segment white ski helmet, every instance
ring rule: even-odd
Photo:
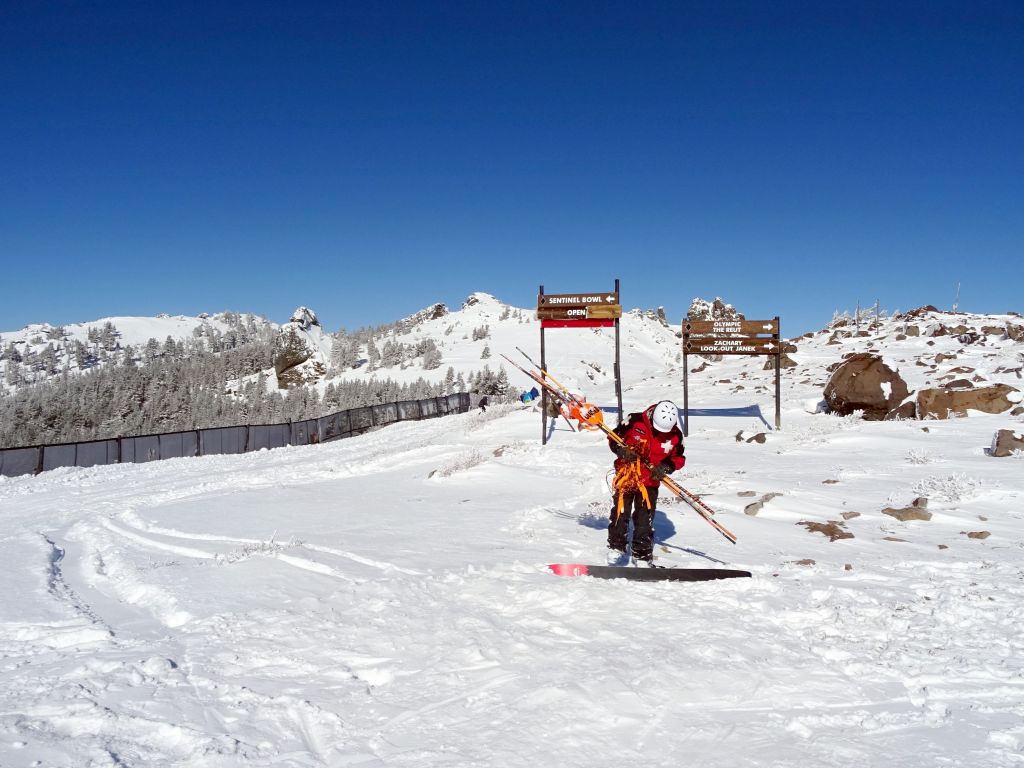
[[[653,407],[651,417],[651,423],[654,429],[660,432],[668,432],[678,425],[679,415],[677,407],[670,401],[665,400],[659,402]]]

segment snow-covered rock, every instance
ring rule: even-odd
[[[300,307],[292,314],[290,322],[281,327],[275,343],[274,368],[279,388],[286,389],[305,384],[315,384],[322,380],[328,369],[328,358],[330,347],[330,340],[324,333],[314,312],[306,307]]]
[[[856,411],[863,411],[865,420],[881,420],[907,397],[909,391],[906,383],[896,370],[887,365],[880,356],[861,352],[852,356],[835,370],[824,390],[824,398],[833,412],[840,415],[848,415]]]
[[[1011,409],[1019,399],[1019,391],[1007,384],[996,384],[986,387],[955,387],[929,388],[920,390],[917,394],[917,418],[947,419],[951,416],[966,416],[971,411],[978,411],[991,414],[1003,413]]]
[[[721,297],[717,297],[711,302],[698,297],[693,299],[687,313],[687,319],[699,321],[718,320],[745,320],[744,314],[738,312],[733,305],[725,303]]]
[[[1024,435],[1018,433],[1008,429],[1000,429],[994,434],[990,451],[990,455],[994,457],[1005,457],[1013,455],[1018,452],[1024,452]]]

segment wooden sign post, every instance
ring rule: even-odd
[[[539,288],[537,307],[537,317],[541,320],[540,339],[540,367],[546,372],[545,330],[549,328],[576,328],[613,327],[615,340],[614,378],[619,411],[618,422],[622,420],[622,397],[620,363],[620,321],[622,310],[619,296],[620,281],[616,278],[614,290],[609,292],[562,294],[545,294],[543,284]],[[548,398],[547,391],[543,389],[541,399],[542,421],[542,444],[546,444],[547,438],[546,426]]]
[[[684,321],[682,329],[684,392],[684,435],[688,435],[689,419],[688,366],[688,355],[773,355],[775,359],[775,428],[781,430],[781,357],[783,346],[780,334],[780,317],[769,320],[732,320]]]

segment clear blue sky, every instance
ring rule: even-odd
[[[751,317],[779,315],[791,335],[824,325],[833,311],[879,300],[888,309],[952,304],[958,281],[962,310],[1020,311],[1024,210],[1024,2],[833,3],[281,2],[13,2],[0,3],[0,329],[13,330],[29,322],[74,322],[112,315],[254,310],[280,322],[300,303],[315,308],[329,330],[394,320],[438,300],[457,306],[472,290],[484,290],[520,306],[533,306],[538,283],[551,292],[607,289],[619,277],[626,306],[662,306],[678,321],[693,296],[723,296]]]

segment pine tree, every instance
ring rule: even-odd
[[[422,352],[423,358],[423,368],[426,370],[434,370],[440,367],[442,360],[442,356],[433,339],[427,339],[423,346],[424,348]]]
[[[368,370],[374,370],[379,367],[381,357],[380,353],[373,340],[372,336],[369,336],[367,343],[367,348]]]

